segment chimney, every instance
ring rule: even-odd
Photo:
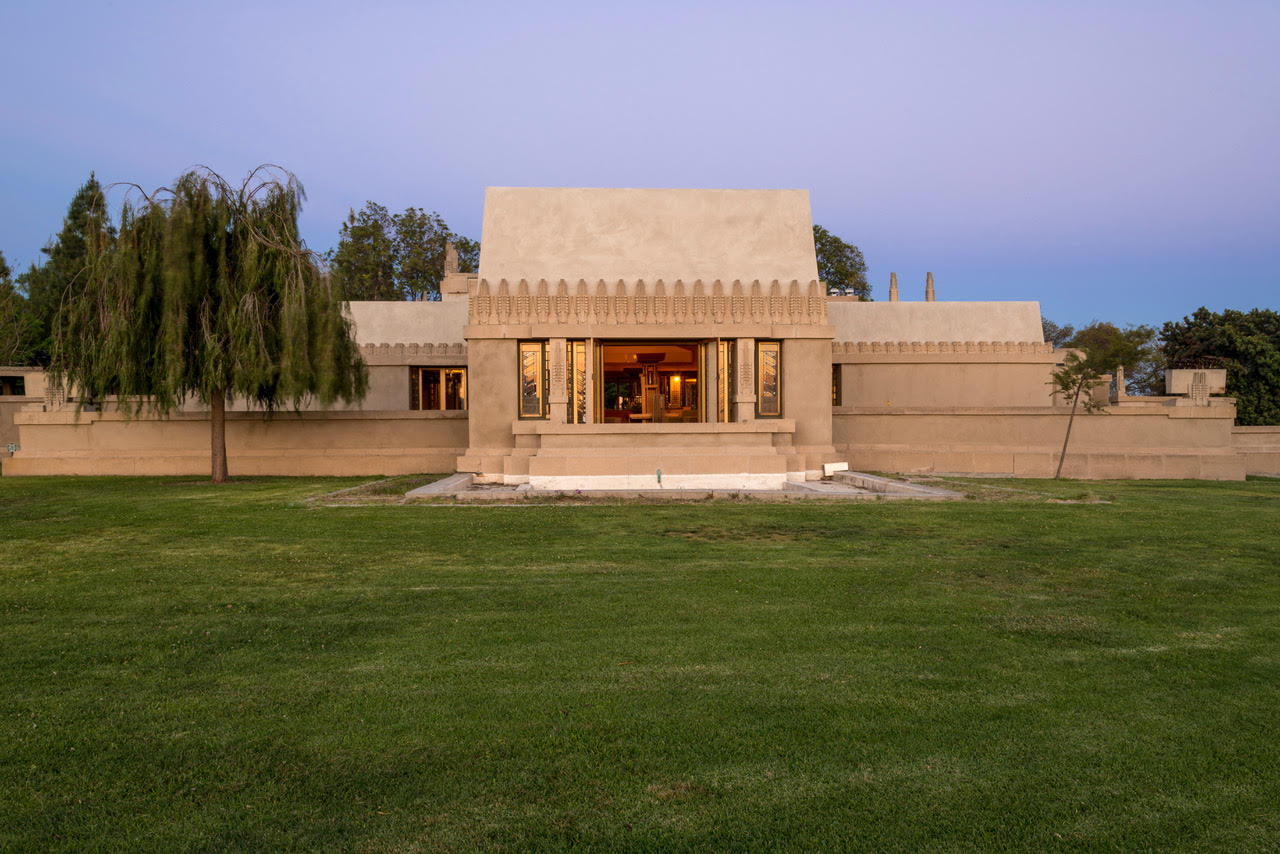
[[[932,271],[926,274],[926,284],[925,299],[927,302],[931,302],[935,301],[935,289]]]
[[[890,276],[889,297],[889,302],[898,302],[898,286],[896,272],[891,272]]]

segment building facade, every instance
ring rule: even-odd
[[[1049,394],[1049,375],[1065,355],[1043,342],[1038,302],[937,302],[931,275],[917,301],[900,300],[895,277],[886,302],[827,296],[818,276],[807,191],[490,188],[486,192],[479,272],[466,274],[447,264],[439,302],[348,304],[370,375],[370,393],[357,404],[333,410],[278,413],[272,418],[241,408],[227,422],[232,474],[390,474],[423,471],[471,471],[479,481],[558,489],[685,487],[763,490],[821,476],[823,463],[844,462],[859,470],[1051,476],[1056,467],[1069,411]],[[1236,448],[1233,402],[1209,395],[1126,399],[1121,382],[1102,415],[1078,416],[1064,470],[1070,476],[1242,478],[1270,439],[1249,435],[1253,458]],[[19,446],[3,473],[200,473],[208,470],[207,415],[195,407],[166,419],[126,419],[118,411],[82,412],[47,395],[13,415]]]

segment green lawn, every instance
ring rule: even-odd
[[[218,488],[190,479],[0,479],[0,850],[382,850],[531,849],[1276,850],[1280,828],[1280,480],[1220,484],[1007,482],[963,486],[993,499],[948,503],[735,503],[617,506],[316,506],[305,499],[360,481],[259,479]],[[1042,492],[1075,499],[1087,491],[1112,503],[1049,504]]]

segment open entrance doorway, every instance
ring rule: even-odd
[[[695,341],[605,341],[598,344],[597,385],[602,420],[606,423],[698,422],[707,420],[702,366],[706,357],[706,344]]]

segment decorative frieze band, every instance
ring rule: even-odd
[[[469,325],[478,326],[494,324],[565,323],[612,325],[653,325],[718,323],[778,323],[798,325],[824,325],[828,323],[825,293],[816,280],[804,285],[794,280],[785,285],[775,279],[770,283],[714,280],[709,286],[699,279],[689,285],[679,279],[669,286],[661,279],[649,286],[643,279],[630,284],[620,280],[611,285],[600,279],[592,286],[580,279],[573,288],[562,278],[553,287],[544,278],[533,285],[523,279],[514,285],[504,279],[494,285],[482,278],[469,297]]]
[[[467,354],[466,343],[394,343],[367,343],[360,346],[361,355],[368,364],[409,364],[424,357],[455,357],[464,362]]]
[[[1053,352],[1052,344],[1041,342],[988,341],[838,341],[832,344],[833,354],[876,353],[950,353],[955,354],[1002,353],[1048,354]]]

